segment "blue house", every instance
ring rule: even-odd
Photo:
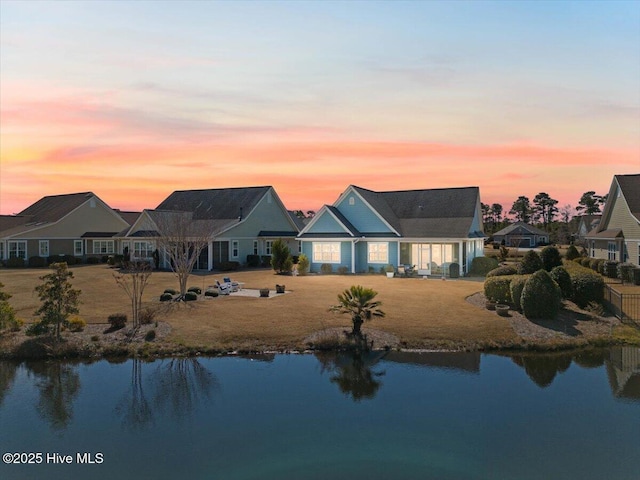
[[[340,267],[346,267],[348,272],[361,273],[378,270],[386,265],[401,266],[405,265],[414,266],[419,275],[448,275],[452,264],[458,264],[460,274],[468,273],[473,258],[483,255],[483,232],[479,187],[377,192],[351,185],[340,196],[334,204],[323,206],[299,234],[302,252],[309,258],[312,272],[319,272],[322,264],[330,264],[334,271]]]

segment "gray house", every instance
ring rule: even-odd
[[[479,187],[378,192],[351,185],[345,190],[334,204],[323,206],[301,231],[298,238],[302,243],[302,252],[309,258],[312,272],[320,270],[322,264],[330,264],[334,270],[342,266],[352,273],[375,271],[389,264],[395,267],[405,265],[414,266],[419,275],[448,275],[451,264],[458,264],[460,274],[468,273],[473,257],[483,256],[483,233]]]
[[[168,225],[188,225],[189,230],[193,236],[201,236],[205,231],[208,238],[208,245],[201,253],[195,268],[210,270],[223,262],[234,261],[245,265],[248,255],[261,256],[270,256],[273,242],[278,239],[286,241],[293,256],[299,254],[299,245],[296,239],[299,229],[296,223],[284,206],[273,187],[269,186],[175,191],[153,210],[144,210],[137,221],[122,236],[122,249],[127,248],[134,260],[150,260],[158,245],[157,237],[171,233],[165,231]],[[162,259],[163,266],[168,267],[166,259]]]
[[[493,235],[494,241],[503,244],[508,247],[512,247],[529,248],[537,246],[541,244],[548,244],[550,235],[546,232],[532,225],[519,221],[500,230]]]

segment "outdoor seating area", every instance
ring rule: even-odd
[[[414,265],[405,264],[403,265],[399,265],[398,268],[397,275],[403,277],[409,277],[413,276],[417,273],[416,270],[416,266]]]
[[[244,284],[243,282],[239,282],[233,281],[228,277],[224,277],[222,282],[216,280],[216,285],[208,285],[207,290],[215,289],[221,295],[228,295],[233,292],[237,292],[241,290]]]

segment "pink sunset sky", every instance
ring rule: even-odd
[[[288,209],[316,210],[333,201],[350,183],[374,190],[391,190],[479,186],[483,203],[501,203],[507,212],[516,198],[547,192],[562,205],[575,206],[584,191],[606,194],[614,174],[640,173],[640,2],[626,2],[16,2],[3,0],[0,4],[0,214],[15,214],[45,195],[92,191],[113,207],[131,211],[155,207],[174,190],[273,185]]]

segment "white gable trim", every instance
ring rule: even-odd
[[[380,221],[386,225],[390,230],[400,237],[402,237],[400,233],[391,225],[387,222],[385,218],[374,208],[355,190],[353,185],[350,185],[343,193],[334,204],[333,206],[337,208],[337,206],[343,199],[347,197],[350,192],[358,196],[363,203],[378,217]]]
[[[350,235],[350,237],[354,237],[353,233],[347,228],[344,224],[327,206],[328,205],[323,205],[320,210],[316,213],[311,221],[299,232],[299,236],[305,233],[308,233],[308,230],[318,221],[320,217],[326,213],[330,214],[333,219],[337,222],[339,226],[341,226],[344,231]]]
[[[138,230],[148,230],[151,228],[140,228],[146,225],[148,225],[158,231],[158,227],[153,220],[149,214],[149,210],[145,208],[134,223],[127,231],[123,237],[128,237],[134,232]]]

